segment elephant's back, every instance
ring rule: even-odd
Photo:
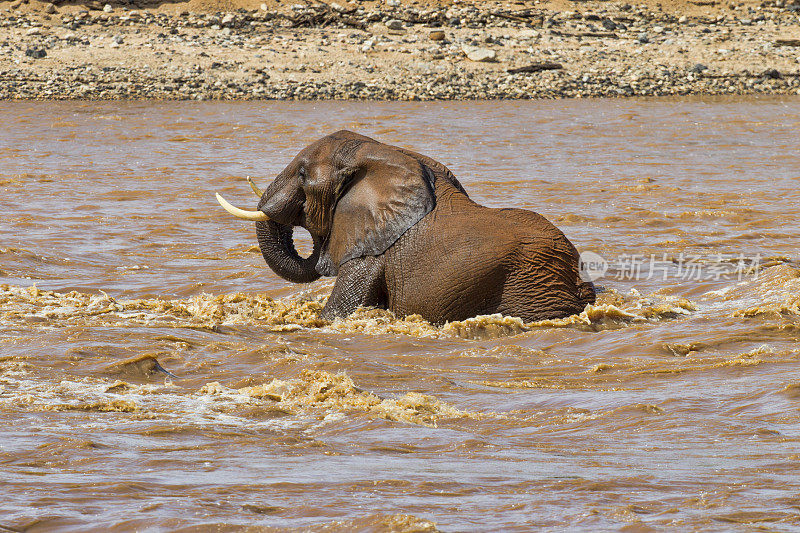
[[[595,290],[592,283],[584,281],[580,276],[580,254],[564,233],[540,214],[522,209],[498,209],[503,218],[511,222],[515,236],[516,245],[512,261],[514,268],[508,270],[508,279],[505,291],[506,297],[500,312],[517,316],[529,321],[557,318],[579,313],[589,304],[595,302]]]
[[[464,319],[475,315],[494,312],[499,302],[497,298],[505,278],[503,263],[497,253],[502,244],[484,234],[485,226],[473,217],[441,217],[434,211],[408,230],[386,254],[386,284],[389,296],[389,308],[399,316],[417,314],[434,323]],[[474,286],[484,287],[486,291],[476,292]]]
[[[563,232],[542,215],[536,212],[528,210],[516,208],[484,208],[492,212],[496,218],[505,222],[503,229],[517,238],[552,238],[557,239],[566,238]]]
[[[493,209],[472,204],[472,207],[458,211],[435,210],[406,232],[386,254],[386,284],[389,296],[389,308],[399,316],[418,314],[433,322],[460,320],[476,315],[500,312],[530,320],[568,315],[583,310],[589,294],[579,278],[579,260],[577,251],[561,231],[539,214],[521,209]]]

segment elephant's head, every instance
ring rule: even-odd
[[[383,253],[407,230],[433,209],[435,203],[433,191],[434,172],[415,154],[400,150],[355,133],[343,130],[327,136],[303,149],[261,195],[256,211],[245,211],[232,207],[217,194],[221,204],[234,215],[255,221],[259,245],[266,262],[278,275],[292,282],[310,282],[322,275],[335,276],[340,265],[352,258]],[[296,252],[292,239],[293,226],[303,226],[311,234],[314,245],[313,254],[304,259]]]

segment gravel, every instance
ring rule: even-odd
[[[652,96],[702,94],[800,94],[800,13],[795,4],[740,4],[667,12],[653,5],[587,1],[566,10],[460,1],[444,9],[429,9],[405,3],[337,2],[336,6],[290,4],[222,12],[167,12],[157,9],[130,9],[123,4],[85,6],[61,4],[53,15],[49,4],[0,4],[0,99],[370,99],[419,100]]]

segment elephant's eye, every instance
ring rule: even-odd
[[[301,167],[298,172],[299,180],[301,185],[305,184],[307,180],[307,176],[305,168]]]

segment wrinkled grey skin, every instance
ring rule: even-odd
[[[594,286],[580,279],[578,252],[562,233],[539,214],[519,209],[490,209],[474,203],[448,169],[430,158],[401,148],[389,146],[348,131],[338,131],[308,146],[281,172],[263,194],[257,208],[272,220],[256,223],[258,242],[267,264],[281,277],[297,283],[316,281],[321,275],[338,276],[323,313],[324,318],[345,317],[362,305],[389,309],[398,316],[417,314],[434,323],[463,319],[480,314],[501,313],[531,320],[561,317],[576,313],[595,300]],[[304,226],[312,236],[315,249],[307,259],[299,257],[292,242],[292,227]]]

